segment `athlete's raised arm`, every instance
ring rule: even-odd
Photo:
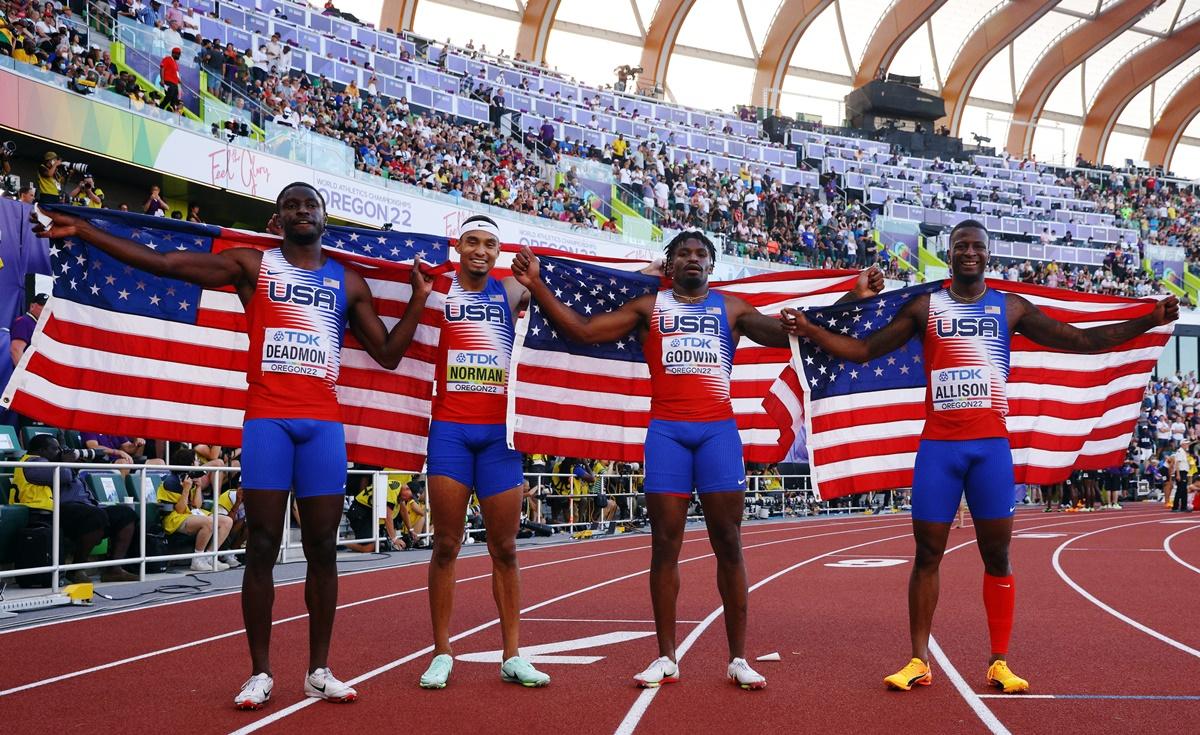
[[[375,310],[371,293],[364,279],[357,272],[345,269],[349,304],[349,325],[352,332],[370,356],[384,368],[391,370],[396,368],[410,345],[432,288],[432,280],[420,270],[422,263],[419,257],[414,260],[411,280],[412,294],[402,318],[389,331]]]
[[[52,222],[46,227],[34,217],[34,233],[40,237],[55,239],[78,237],[124,263],[151,274],[187,281],[209,288],[226,286],[253,287],[261,260],[261,253],[249,248],[233,248],[217,254],[170,250],[160,252],[145,245],[112,235],[79,217],[59,211],[43,211]]]
[[[860,363],[864,363],[895,350],[914,336],[923,332],[928,318],[929,295],[922,295],[911,300],[901,309],[890,323],[863,339],[856,338],[831,332],[809,321],[803,313],[794,309],[783,309],[783,328],[797,337],[807,337],[825,351],[837,357]]]
[[[1038,344],[1060,350],[1081,353],[1102,352],[1125,342],[1155,327],[1175,321],[1179,315],[1179,303],[1174,295],[1159,301],[1153,310],[1144,316],[1117,323],[1082,329],[1051,318],[1026,299],[1016,294],[1008,294],[1008,312],[1014,315],[1015,330],[1025,335]]]
[[[523,247],[514,259],[512,269],[514,278],[529,291],[533,299],[537,301],[550,321],[569,338],[578,342],[593,344],[618,340],[649,320],[654,301],[654,295],[645,295],[629,301],[617,309],[590,317],[583,316],[561,302],[540,278],[539,260],[528,247]]]
[[[754,306],[740,298],[726,295],[726,306],[729,319],[735,330],[735,336],[743,334],[760,345],[771,347],[788,347],[790,333],[781,319],[763,314]],[[854,288],[844,294],[835,304],[872,297],[882,291],[885,284],[882,272],[875,265],[860,272]]]

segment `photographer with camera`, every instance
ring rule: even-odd
[[[127,556],[137,523],[137,512],[128,505],[99,505],[72,468],[59,468],[59,507],[61,537],[71,544],[71,551],[65,559],[66,563],[86,561],[94,547],[105,538],[109,539],[109,559],[121,559]],[[95,450],[64,450],[53,434],[39,434],[29,441],[26,454],[20,461],[28,464],[14,470],[13,482],[16,502],[37,511],[55,512],[52,487],[56,470],[49,467],[37,467],[36,463],[57,462],[101,462],[104,454]],[[138,577],[120,566],[105,567],[101,575],[101,582],[137,581]],[[84,583],[92,581],[84,571],[78,570],[65,574],[70,583]],[[42,513],[31,513],[30,526],[48,525],[48,520]]]
[[[44,154],[43,163],[39,165],[37,177],[38,195],[38,201],[43,204],[61,203],[62,182],[66,177],[66,171],[61,170],[63,162],[54,151],[49,151]]]
[[[104,191],[95,185],[94,178],[89,174],[85,174],[78,184],[70,193],[69,198],[72,204],[94,208],[102,208],[104,204]]]
[[[198,467],[192,470],[174,471],[164,477],[157,489],[156,497],[160,505],[169,506],[169,511],[161,521],[166,535],[181,534],[195,537],[195,552],[200,553],[208,550],[213,534],[212,512],[203,509],[203,492],[201,480],[207,473]],[[197,557],[191,561],[191,571],[203,572],[224,571],[230,566],[218,560]],[[216,520],[217,536],[213,548],[219,548],[231,531],[232,520],[229,515],[219,514]],[[171,455],[171,464],[177,466],[194,466],[196,461],[194,449],[178,449]]]

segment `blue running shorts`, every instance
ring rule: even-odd
[[[243,488],[258,490],[294,491],[297,498],[325,495],[344,495],[347,465],[346,445],[343,423],[308,419],[260,419],[247,420],[243,427],[241,480]]]
[[[524,480],[521,455],[507,446],[506,429],[505,424],[471,424],[434,420],[430,426],[428,441],[427,474],[448,477],[472,489],[481,500],[521,485]]]
[[[951,523],[956,514],[964,491],[973,518],[986,520],[1013,517],[1015,510],[1015,483],[1011,449],[1007,437],[968,440],[921,440],[915,462],[912,495],[912,517],[917,520],[944,523]]]
[[[735,419],[705,422],[674,421],[651,419],[645,441],[645,492],[690,496],[694,489],[701,493],[746,490],[746,481],[741,442]]]

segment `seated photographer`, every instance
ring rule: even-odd
[[[420,536],[427,532],[427,509],[423,500],[420,495],[420,490],[424,482],[410,481],[410,482],[401,489],[400,500],[404,508],[404,514],[407,518],[407,524],[406,535],[411,538],[410,548],[418,548],[425,545]]]
[[[384,539],[379,546],[381,551],[406,550],[408,545],[396,529],[396,519],[401,518],[402,529],[407,531],[408,517],[404,504],[400,502],[400,491],[407,485],[409,476],[405,475],[389,474],[387,488],[387,513],[382,517],[376,520],[374,510],[374,483],[368,478],[363,489],[355,497],[346,514],[355,539],[367,539],[373,535],[373,526],[377,521],[380,534]],[[368,553],[376,551],[373,542],[345,543],[348,549],[361,553]]]
[[[72,545],[64,563],[86,562],[92,549],[105,538],[109,539],[109,559],[126,559],[134,533],[138,517],[135,509],[126,505],[99,505],[72,469],[59,467],[59,507],[61,536]],[[36,510],[53,511],[53,485],[56,468],[24,466],[16,469],[13,476],[15,501]],[[102,455],[94,450],[63,450],[53,434],[40,434],[30,439],[26,454],[20,461],[34,465],[45,462],[100,462]],[[102,571],[101,582],[137,581],[138,577],[119,566],[109,566]],[[88,575],[80,569],[66,574],[66,579],[72,583],[90,582]],[[42,524],[45,519],[38,514],[31,514],[31,523]]]
[[[244,548],[246,544],[247,528],[245,521],[245,508],[243,502],[244,498],[237,483],[240,478],[236,475],[230,475],[223,479],[223,487],[227,483],[231,483],[220,495],[217,502],[217,512],[231,519],[231,529],[228,535],[228,541],[227,548],[232,550]],[[241,563],[233,553],[220,556],[221,561],[232,567]]]
[[[206,472],[198,467],[191,471],[173,471],[162,480],[157,489],[157,501],[161,504],[170,506],[170,510],[162,519],[164,532],[169,535],[180,534],[196,537],[194,549],[198,553],[209,549],[214,525],[211,512],[203,509],[203,488]],[[209,558],[196,557],[191,561],[191,571],[222,571],[229,568],[228,564]],[[213,548],[219,548],[229,534],[232,526],[232,520],[229,515],[218,514],[216,518],[217,535]],[[196,453],[191,449],[178,449],[172,455],[170,464],[178,466],[196,465]]]

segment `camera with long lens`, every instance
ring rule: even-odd
[[[78,175],[82,176],[87,175],[89,168],[89,164],[78,162],[71,162],[63,161],[60,165],[59,169],[69,175]]]
[[[78,449],[73,449],[65,448],[60,451],[56,461],[61,462],[95,462],[104,461],[107,455],[103,450],[90,448]]]
[[[181,471],[173,471],[173,472],[181,482],[184,478],[188,478],[195,480],[205,477],[205,471],[198,469],[193,470]]]
[[[16,144],[12,141],[3,141],[0,145],[0,159],[9,159],[15,155],[16,151]]]

